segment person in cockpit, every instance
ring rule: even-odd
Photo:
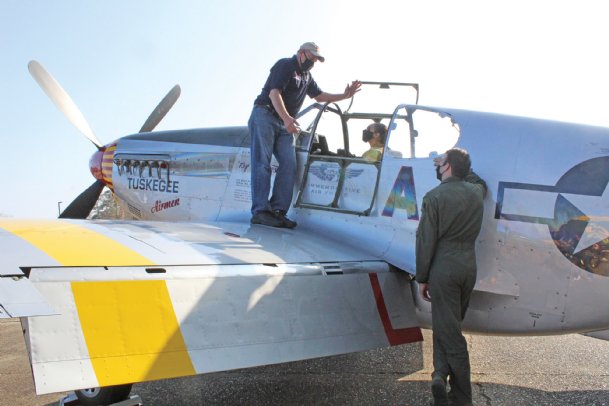
[[[363,131],[362,140],[369,143],[370,149],[361,156],[366,160],[372,162],[377,162],[381,160],[384,150],[387,131],[387,127],[381,123],[372,123]]]

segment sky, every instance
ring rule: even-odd
[[[53,218],[93,181],[87,162],[96,148],[78,132],[46,96],[26,70],[29,60],[37,60],[64,86],[103,145],[138,131],[154,107],[176,83],[182,87],[181,97],[156,130],[246,125],[253,102],[276,59],[292,56],[303,42],[316,41],[327,61],[315,65],[311,73],[324,91],[339,94],[352,79],[420,83],[419,104],[502,113],[609,127],[609,58],[606,53],[609,30],[602,1],[491,1],[376,0],[372,2],[332,0],[293,1],[289,0],[176,0],[168,1],[146,0],[0,0],[0,128],[4,166],[0,172],[0,216],[20,218]]]

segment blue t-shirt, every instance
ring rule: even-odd
[[[271,69],[269,75],[260,95],[256,99],[254,104],[259,105],[268,105],[273,107],[270,99],[269,94],[272,89],[278,89],[281,93],[287,111],[293,118],[299,112],[306,96],[307,95],[312,98],[319,96],[322,92],[313,78],[310,72],[302,72],[298,64],[296,54],[291,58],[284,58],[277,61]]]

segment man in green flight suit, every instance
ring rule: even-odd
[[[483,199],[486,193],[486,183],[471,170],[471,160],[466,150],[454,148],[447,151],[445,155],[434,160],[437,176],[441,184],[427,193],[423,199],[421,216],[416,237],[416,278],[421,296],[432,304],[433,354],[432,392],[435,406],[448,405],[449,399],[453,405],[472,405],[472,398],[469,357],[466,341],[461,330],[461,324],[466,312],[476,279],[475,241],[480,231],[483,217]],[[451,389],[449,394],[445,391],[448,376]]]

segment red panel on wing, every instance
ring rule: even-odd
[[[371,273],[369,275],[377,306],[378,311],[387,337],[391,346],[396,345],[420,341],[422,341],[423,337],[420,328],[416,327],[396,329],[393,328],[385,303],[377,274]]]

